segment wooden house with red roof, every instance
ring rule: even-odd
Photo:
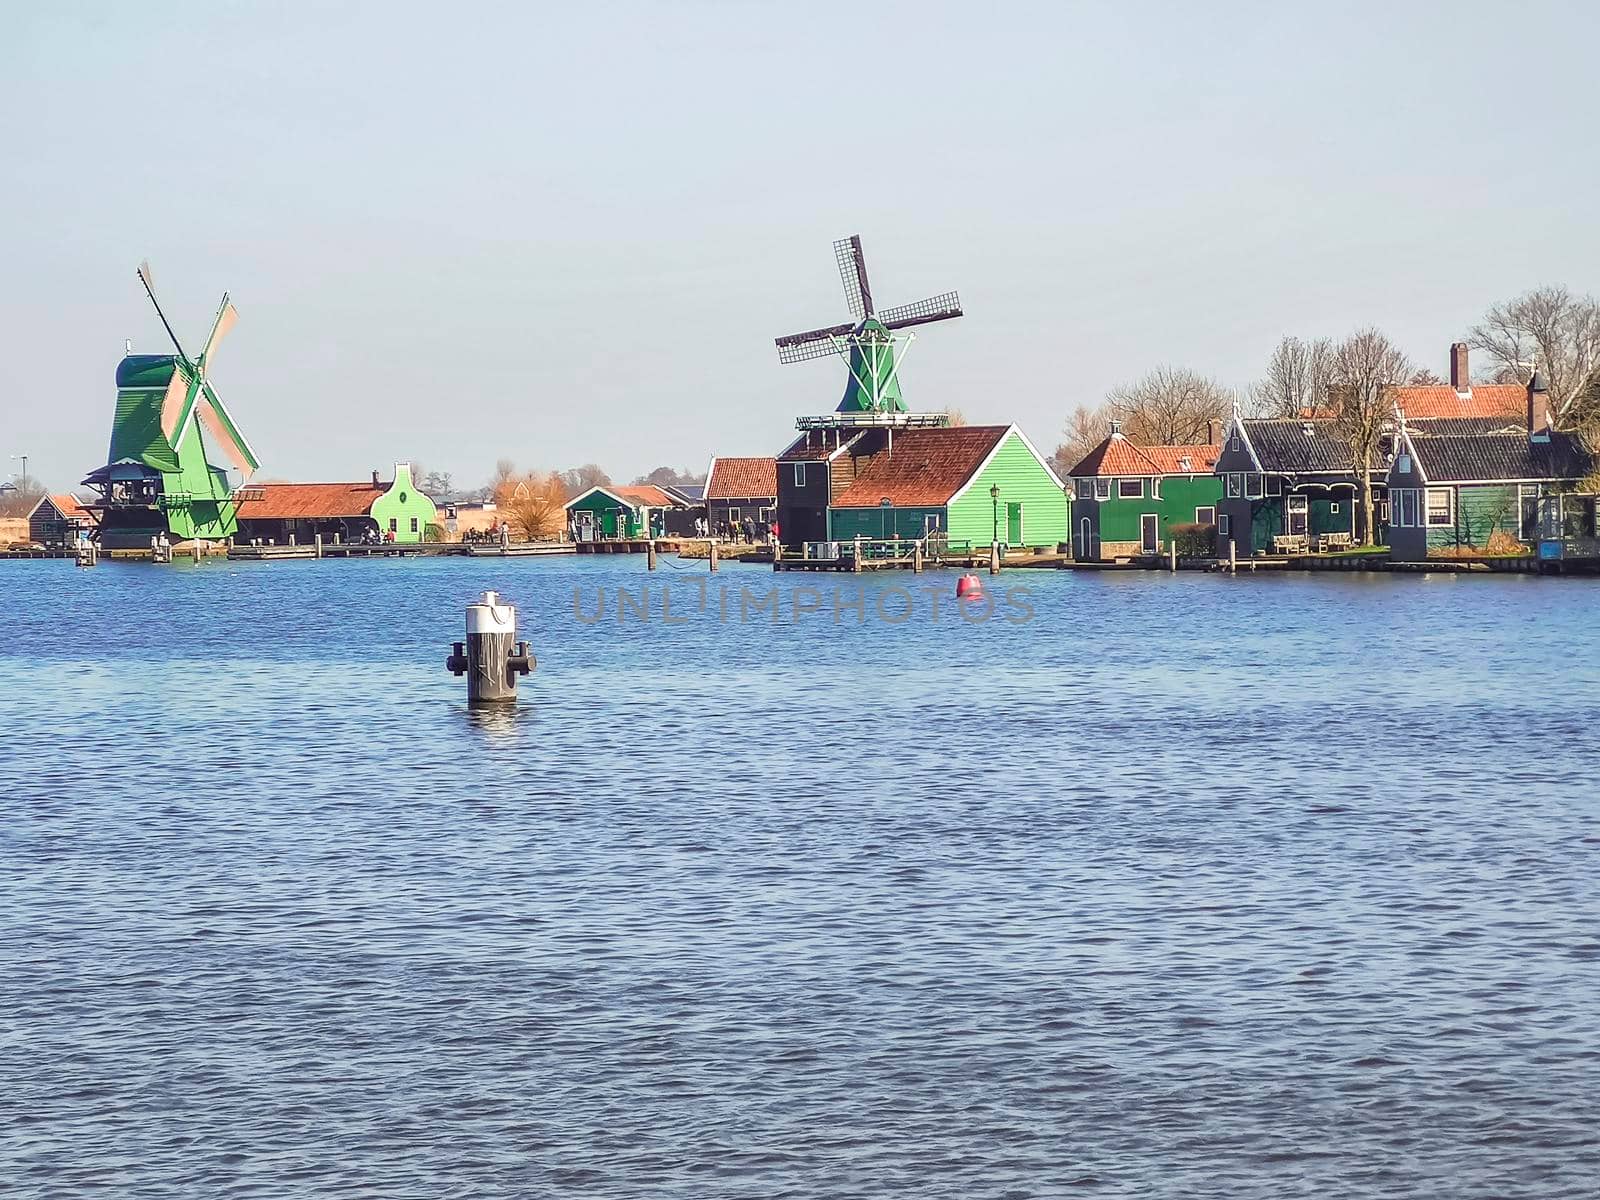
[[[43,495],[27,516],[30,541],[49,547],[65,546],[76,540],[80,531],[94,531],[96,524],[93,514],[75,497],[67,494]]]
[[[240,543],[311,544],[319,534],[326,543],[356,543],[378,539],[402,543],[418,543],[427,539],[429,528],[438,526],[437,506],[412,482],[410,464],[396,464],[393,479],[384,483],[375,469],[369,481],[353,483],[267,483],[250,485],[236,493],[238,532],[235,539]]]
[[[937,531],[957,541],[986,546],[993,540],[1010,547],[1054,547],[1066,541],[1067,499],[1062,482],[1017,425],[947,426],[939,416],[906,415],[892,421],[863,422],[859,428],[838,419],[800,419],[801,434],[777,459],[778,514],[784,547],[795,551],[810,543],[856,539],[919,538]]]
[[[703,495],[712,532],[737,530],[747,518],[756,524],[758,537],[765,539],[777,505],[777,460],[770,457],[714,457],[710,463]]]
[[[693,507],[677,494],[659,486],[648,484],[620,485],[607,484],[593,486],[565,504],[572,540],[584,542],[615,539],[632,540],[668,536],[684,536],[692,534]]]
[[[1199,526],[1211,529],[1213,544],[1218,504],[1222,495],[1222,481],[1213,473],[1220,448],[1217,444],[1166,446],[1137,446],[1122,435],[1120,423],[1113,421],[1109,435],[1068,472],[1073,487],[1072,542],[1074,557],[1082,561],[1099,561],[1116,557],[1165,554],[1181,526]]]

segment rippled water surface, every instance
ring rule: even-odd
[[[958,618],[947,573],[922,578],[942,598],[876,592],[912,579],[868,580],[864,623],[849,604],[857,582],[725,569],[699,610],[698,573],[665,562],[647,621],[615,621],[615,588],[646,583],[641,558],[527,561],[401,560],[159,567],[0,562],[0,1195],[33,1196],[861,1196],[1594,1197],[1600,1172],[1600,652],[1600,587],[1564,580],[1007,573],[1033,595],[980,624]],[[467,600],[489,586],[518,603],[540,663],[515,713],[475,716],[442,664]],[[778,583],[783,612],[739,614],[739,590]],[[661,587],[672,589],[676,625],[661,622]]]

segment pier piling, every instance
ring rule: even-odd
[[[657,549],[655,540],[652,538],[647,543],[647,569],[652,572],[657,570]]]
[[[516,640],[516,611],[513,605],[500,603],[496,591],[485,591],[479,601],[466,608],[466,643],[456,642],[446,662],[447,669],[457,676],[467,674],[468,700],[470,705],[514,703],[517,697],[517,677],[529,674],[537,666],[534,657],[528,653],[526,642]]]
[[[997,540],[991,543],[991,550],[989,566],[989,574],[994,575],[1000,574],[1001,569],[1000,545]]]

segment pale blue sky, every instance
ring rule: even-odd
[[[1247,384],[1281,333],[1337,335],[1376,322],[1433,369],[1489,303],[1546,281],[1597,290],[1594,52],[1600,25],[1592,4],[848,4],[306,5],[208,3],[5,5],[0,43],[0,228],[6,231],[0,456],[29,450],[34,472],[63,487],[103,460],[122,339],[152,353],[166,346],[133,273],[145,256],[181,338],[199,344],[221,290],[231,289],[242,318],[216,362],[215,381],[273,478],[349,479],[405,456],[479,483],[500,454],[548,468],[596,459],[616,475],[780,448],[798,413],[831,410],[843,382],[836,361],[780,366],[771,338],[846,317],[829,243],[861,232],[880,304],[959,288],[969,316],[924,330],[903,374],[913,408],[961,407],[973,421],[1017,421],[1047,450],[1071,408],[1164,361]]]

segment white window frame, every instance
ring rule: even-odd
[[[1238,472],[1228,472],[1225,479],[1226,498],[1235,499],[1243,497],[1244,485],[1243,474]]]
[[[1264,476],[1258,472],[1246,473],[1244,482],[1245,498],[1250,499],[1260,499],[1265,497],[1265,489]]]
[[[1283,495],[1283,481],[1281,476],[1273,475],[1267,475],[1265,483],[1265,491],[1267,496],[1272,497],[1277,497]]]
[[[793,482],[795,487],[802,488],[806,486],[806,463],[802,462],[797,462],[793,464]]]
[[[1217,521],[1217,514],[1215,506],[1198,506],[1195,510],[1195,523],[1205,525],[1215,525]],[[1201,514],[1209,514],[1208,517]]]
[[[1428,528],[1454,527],[1455,523],[1455,496],[1453,488],[1443,487],[1431,487],[1426,489],[1423,504],[1424,519]],[[1442,495],[1445,501],[1442,519],[1436,521],[1433,502],[1435,495]]]
[[[1076,500],[1087,501],[1094,499],[1095,480],[1090,478],[1080,478],[1075,481]]]
[[[741,509],[737,506],[729,506],[726,510],[726,515],[725,520],[731,525],[737,523],[741,520]]]
[[[1145,499],[1144,482],[1142,478],[1118,478],[1117,483],[1117,499]],[[1131,483],[1136,490],[1130,494],[1127,489]]]
[[[1231,514],[1223,512],[1218,514],[1217,519],[1217,532],[1219,537],[1232,537],[1232,527]]]
[[[1157,476],[1150,479],[1150,498],[1158,500],[1161,498],[1160,486],[1161,484],[1161,477]]]
[[[1417,528],[1420,503],[1420,488],[1396,489],[1392,497],[1393,504],[1392,511],[1393,520],[1392,525],[1397,528]]]
[[[1108,477],[1098,477],[1094,480],[1095,490],[1095,499],[1099,501],[1110,500],[1112,493],[1112,479]]]
[[[757,522],[766,524],[770,523],[772,512],[771,507],[759,507],[757,511]]]

